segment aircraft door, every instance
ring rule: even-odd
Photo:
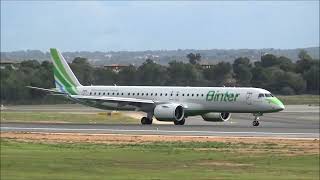
[[[87,90],[83,90],[81,94],[85,96],[89,95],[89,92]]]
[[[179,99],[180,95],[179,91],[171,91],[169,95],[169,100],[172,101],[178,102],[180,99],[180,97]]]
[[[252,92],[247,92],[246,99],[246,101],[248,105],[252,105]]]

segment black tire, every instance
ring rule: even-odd
[[[185,123],[185,118],[181,119],[183,120],[177,121],[175,119],[174,124],[177,125],[184,125]]]
[[[152,124],[153,119],[149,119],[146,117],[142,117],[141,120],[141,124],[143,125],[147,125]]]
[[[147,124],[147,118],[146,117],[142,117],[141,120],[141,124],[143,125]]]
[[[151,123],[152,125],[153,119],[151,119],[147,118],[147,123],[145,123],[150,125]]]
[[[257,120],[253,121],[252,125],[253,123],[253,126],[257,127],[255,126],[259,126],[259,121],[255,121]]]

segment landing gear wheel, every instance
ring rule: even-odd
[[[184,125],[185,123],[185,118],[181,119],[183,120],[178,121],[174,120],[174,124],[177,125]]]
[[[252,126],[259,126],[259,121],[255,120],[254,120],[252,124],[254,125]]]
[[[150,119],[146,117],[142,117],[141,120],[141,124],[145,125],[152,124],[153,119]]]
[[[255,128],[256,127],[259,126],[260,122],[259,124],[259,116],[260,116],[264,115],[261,113],[252,114],[255,116],[254,122],[253,120],[252,124]]]

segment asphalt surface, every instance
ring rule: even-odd
[[[97,124],[70,124],[40,123],[1,123],[1,131],[4,132],[12,131],[27,132],[49,132],[66,133],[70,132],[75,133],[102,134],[146,134],[159,135],[210,136],[262,137],[301,138],[319,138],[319,130],[320,126],[319,119],[319,106],[295,105],[286,106],[286,110],[278,113],[266,114],[260,118],[260,127],[252,127],[253,116],[250,114],[232,114],[232,119],[227,122],[204,122],[200,116],[186,118],[185,126],[175,126],[171,124],[135,125],[111,124],[113,125]],[[5,111],[20,111],[25,112],[30,111],[49,112],[92,113],[101,112],[100,110],[76,105],[56,105],[52,106],[20,106],[8,107]]]

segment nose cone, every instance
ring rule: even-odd
[[[277,107],[279,111],[281,111],[285,109],[285,107],[283,103],[278,99],[276,98],[278,100],[278,104],[276,105],[279,107]]]
[[[275,97],[271,97],[273,98],[268,98],[269,103],[272,104],[272,108],[276,111],[281,111],[285,109],[285,107],[283,103],[277,98]]]

